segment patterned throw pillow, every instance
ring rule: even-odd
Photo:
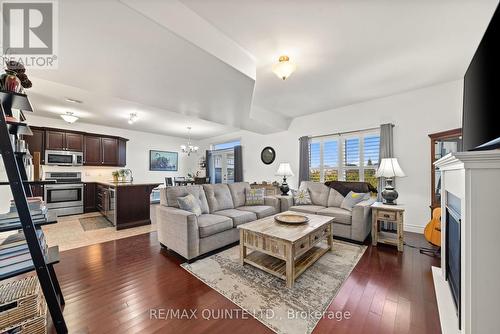
[[[312,201],[309,192],[307,188],[300,188],[297,190],[292,190],[293,197],[295,206],[296,205],[311,205]]]
[[[199,200],[195,198],[192,194],[190,194],[184,197],[178,197],[177,199],[180,209],[188,211],[193,213],[197,216],[200,216],[202,212]]]
[[[259,205],[264,205],[264,203],[265,189],[248,189],[248,187],[245,191],[245,198],[246,196],[245,204],[246,206]]]
[[[357,204],[361,202],[366,199],[366,193],[356,193],[352,191],[350,191],[345,197],[340,207],[347,210],[352,211],[352,208]]]

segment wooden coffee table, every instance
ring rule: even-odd
[[[292,288],[297,277],[328,251],[332,249],[333,241],[333,217],[308,214],[303,214],[309,217],[309,223],[298,225],[281,224],[275,221],[273,216],[268,217],[237,226],[240,230],[240,263],[243,265],[247,263],[280,278],[286,281],[287,288]],[[297,212],[284,212],[283,214],[297,214]]]

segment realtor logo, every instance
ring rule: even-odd
[[[56,54],[57,10],[56,1],[30,1],[32,2],[10,0],[12,1],[2,1],[2,48],[4,61],[14,60],[19,62],[27,67],[48,68],[54,69],[57,58]]]

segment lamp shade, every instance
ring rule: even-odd
[[[280,163],[278,170],[276,173],[277,176],[292,176],[294,175],[291,169],[291,167],[289,163]]]
[[[383,158],[377,171],[375,175],[377,177],[385,177],[389,178],[394,177],[402,177],[406,176],[403,171],[399,165],[397,158]]]

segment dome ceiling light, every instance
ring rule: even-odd
[[[66,112],[66,113],[59,116],[66,122],[70,124],[72,124],[76,122],[79,118],[74,115],[73,112]]]
[[[290,61],[289,57],[285,55],[283,55],[279,57],[279,63],[273,65],[272,70],[280,79],[285,80],[296,70],[296,65]]]

